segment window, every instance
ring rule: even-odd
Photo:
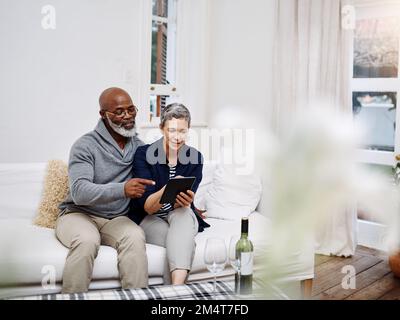
[[[398,78],[399,44],[399,21],[398,17],[383,17],[381,18],[368,18],[357,21],[354,40],[354,59],[353,74],[354,78]]]
[[[361,124],[366,130],[364,137],[363,145],[365,149],[384,151],[394,152],[395,146],[396,114],[396,108],[397,92],[353,92],[353,111],[354,119]]]
[[[362,146],[360,153],[363,162],[391,166],[395,166],[395,155],[400,152],[400,139],[398,139],[399,131],[396,125],[398,121],[397,102],[398,93],[400,89],[399,60],[400,32],[400,5],[379,5],[378,1],[376,7],[372,5],[356,8],[357,18],[353,44],[352,57],[353,62],[352,101],[354,120],[364,131]]]
[[[400,5],[390,5],[380,4],[378,0],[375,4],[366,4],[356,8],[357,19],[354,34],[352,54],[353,67],[352,72],[352,103],[354,122],[364,130],[362,148],[359,152],[359,159],[369,171],[376,171],[384,174],[389,181],[393,181],[393,168],[396,163],[396,155],[400,153],[400,131],[396,125],[400,120],[397,110],[397,101],[400,90],[399,57],[400,39]],[[358,218],[364,223],[379,222],[373,212],[369,212],[363,209],[362,203],[358,203]]]
[[[154,117],[159,117],[161,109],[172,102],[171,99],[171,97],[167,95],[150,95],[150,114],[156,116]]]
[[[155,118],[160,117],[161,111],[172,99],[177,97],[178,93],[176,82],[177,34],[177,0],[152,0],[152,7],[151,58],[151,67],[150,99],[149,103],[150,109],[150,123]]]

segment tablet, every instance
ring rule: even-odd
[[[161,204],[168,203],[175,203],[176,198],[179,193],[182,192],[186,192],[187,190],[191,190],[194,183],[196,179],[195,177],[184,177],[180,178],[173,178],[169,180],[167,184],[161,197],[160,202]]]

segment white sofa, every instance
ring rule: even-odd
[[[63,268],[68,251],[55,237],[54,230],[35,226],[32,222],[40,200],[46,163],[30,163],[12,164],[2,163],[0,167],[0,298],[60,292]],[[224,238],[228,247],[231,235],[240,233],[240,222],[238,217],[233,220],[206,218],[211,227],[196,236],[197,247],[192,270],[188,281],[201,281],[211,279],[211,275],[206,269],[203,259],[203,255],[206,239],[213,236]],[[116,252],[112,247],[102,246],[95,261],[92,281],[89,289],[107,289],[120,287],[117,266],[117,257]],[[255,274],[263,264],[262,254],[268,245],[268,229],[269,219],[255,210],[249,215],[250,227],[250,236],[255,246]],[[287,279],[298,281],[314,278],[314,251],[308,247],[293,253],[293,259],[287,262]],[[147,250],[149,265],[149,284],[162,284],[162,277],[165,260],[165,249],[154,245],[147,244]],[[215,173],[215,165],[204,165],[203,180],[198,193],[202,198],[207,193],[207,189],[212,186]],[[219,277],[232,277],[233,271],[229,264]],[[57,282],[53,286],[49,280],[53,276]]]

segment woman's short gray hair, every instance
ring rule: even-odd
[[[166,121],[173,119],[173,118],[178,119],[183,119],[187,121],[188,123],[188,127],[190,127],[191,120],[191,116],[189,111],[183,104],[177,103],[173,103],[168,105],[161,111],[161,116],[160,127],[164,127]]]

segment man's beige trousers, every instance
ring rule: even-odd
[[[68,293],[87,292],[92,276],[94,261],[97,255],[100,245],[105,245],[113,247],[117,250],[118,258],[118,267],[122,288],[142,288],[148,286],[148,265],[145,244],[145,236],[143,230],[131,220],[125,216],[118,217],[110,220],[92,215],[80,213],[69,213],[59,217],[57,221],[56,230],[56,235],[60,242],[69,249],[63,273],[63,282],[62,293]]]

